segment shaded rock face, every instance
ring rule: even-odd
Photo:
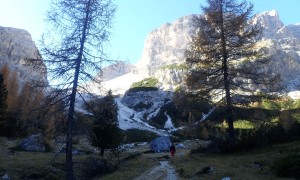
[[[169,150],[171,143],[170,138],[167,136],[162,136],[164,137],[160,137],[153,140],[150,144],[150,149],[155,152],[158,152],[169,151]]]
[[[22,80],[28,81],[33,80],[37,80],[47,82],[47,70],[45,65],[34,42],[33,41],[30,34],[25,30],[7,27],[0,27],[0,67],[4,65],[4,64],[8,64],[12,70],[17,70]]]
[[[123,104],[132,109],[138,112],[136,115],[138,119],[145,120],[143,121],[149,120],[154,117],[159,113],[160,109],[166,105],[171,102],[172,97],[172,93],[158,90],[153,90],[149,91],[127,91],[123,97],[121,101]]]
[[[44,138],[42,134],[34,134],[36,135],[32,135],[27,138],[23,139],[20,143],[19,146],[22,150],[27,151],[31,151],[44,152],[45,150],[45,143]]]
[[[131,64],[123,62],[121,62],[119,63],[113,64],[103,69],[102,74],[100,76],[102,77],[103,81],[106,81],[123,75],[130,72],[131,71],[135,68],[135,66]]]

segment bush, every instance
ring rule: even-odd
[[[289,97],[284,97],[284,98],[272,100],[268,99],[263,99],[261,103],[261,107],[263,108],[270,109],[276,110],[274,109],[281,110],[279,109],[285,110],[292,109],[296,109],[300,107],[300,100],[294,100]]]
[[[79,162],[74,162],[75,175],[77,178],[78,179],[91,179],[96,176],[103,175],[110,173],[116,170],[117,166],[112,164],[106,159],[105,159],[98,157],[93,157],[92,156],[85,158],[83,161]]]
[[[148,78],[141,80],[143,81],[136,82],[131,85],[131,88],[142,87],[156,87],[158,82],[158,79],[151,77],[153,78]]]
[[[236,120],[238,121],[234,121],[234,128],[237,129],[252,129],[254,128],[254,124],[252,122],[245,120]],[[223,123],[218,124],[215,126],[222,128],[228,128],[228,125],[224,119]]]
[[[132,92],[145,91],[145,92],[152,91],[156,91],[159,89],[156,87],[134,87],[130,88],[127,92],[128,93]]]
[[[274,163],[273,167],[277,176],[287,178],[295,178],[299,179],[300,177],[300,155],[298,154],[292,154],[294,155],[289,155],[285,157],[276,159],[274,162]]]
[[[124,130],[125,139],[125,143],[143,142],[149,142],[158,137],[158,135],[154,133],[148,131],[136,129],[130,129],[125,131]]]
[[[203,148],[195,151],[196,152],[222,153],[229,153],[239,151],[245,151],[270,144],[289,142],[296,139],[299,139],[300,129],[300,124],[296,123],[290,131],[285,131],[281,125],[261,124],[258,128],[254,129],[236,129],[236,144],[232,146],[229,145],[229,141],[227,138],[226,132],[219,132],[222,134],[219,136],[214,138],[211,143],[207,148]]]
[[[185,64],[172,64],[168,65],[160,67],[160,69],[164,70],[168,69],[166,70],[188,70],[188,66]]]

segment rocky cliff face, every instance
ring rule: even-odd
[[[143,53],[141,58],[135,65],[136,67],[126,75],[130,74],[130,77],[156,77],[159,81],[159,87],[170,91],[183,82],[185,69],[179,68],[184,62],[184,49],[186,49],[194,31],[192,24],[193,15],[183,17],[171,23],[167,23],[149,33],[145,41]],[[263,33],[261,38],[258,43],[258,46],[265,47],[272,56],[273,54],[271,66],[264,68],[271,73],[278,73],[282,76],[284,88],[288,91],[298,90],[300,87],[300,37],[300,24],[291,25],[285,26],[280,19],[279,14],[274,10],[259,14],[253,18],[253,23],[259,23],[263,29]],[[130,78],[133,79],[142,79],[140,78]]]
[[[20,76],[22,80],[26,81],[37,80],[47,82],[47,70],[45,64],[44,64],[36,46],[32,39],[30,34],[27,31],[19,29],[7,27],[0,27],[0,67],[4,65],[4,64],[8,64],[12,70],[18,71]]]
[[[123,94],[117,101],[119,109],[119,122],[122,129],[136,128],[153,130],[154,129],[145,123],[151,121],[153,126],[157,123],[164,123],[169,117],[167,107],[172,98],[172,91],[183,82],[186,70],[184,66],[184,51],[188,45],[194,30],[192,23],[192,16],[187,16],[179,19],[172,23],[168,23],[161,26],[150,32],[145,41],[143,53],[141,58],[129,72],[116,69],[114,70],[117,76],[104,82],[102,86],[112,90],[114,94]],[[254,17],[253,22],[260,24],[263,29],[263,34],[257,45],[259,47],[264,47],[272,57],[272,61],[271,65],[263,68],[270,73],[277,73],[281,74],[286,92],[300,90],[300,24],[285,26],[281,21],[277,11],[271,11],[262,13]],[[154,77],[158,79],[159,91],[134,91],[130,90],[125,93],[133,82],[136,82],[149,77]],[[259,86],[252,86],[253,91],[257,90]],[[292,96],[299,98],[299,92]],[[195,117],[199,119],[204,117]],[[123,69],[127,69],[125,65]]]
[[[102,76],[103,81],[107,81],[118,77],[128,73],[134,69],[136,67],[133,65],[128,63],[122,62],[118,62],[120,63],[113,64],[103,69],[102,74],[99,76]]]
[[[146,40],[143,54],[141,59],[137,64],[138,68],[147,70],[149,76],[153,76],[160,80],[161,87],[167,89],[171,89],[182,82],[184,71],[177,69],[170,69],[164,68],[162,71],[162,67],[169,65],[180,64],[184,63],[184,58],[183,53],[189,42],[191,35],[194,30],[192,26],[192,16],[186,16],[178,20],[171,24],[166,24],[156,29],[149,34]],[[300,76],[300,25],[293,25],[285,26],[280,19],[279,14],[274,10],[262,13],[254,17],[253,23],[258,23],[263,29],[262,37],[258,43],[259,46],[266,47],[271,55],[273,55],[271,65],[267,67],[267,71],[278,73],[282,76],[284,86],[288,91],[292,90],[296,90],[300,88],[300,81],[298,80]]]
[[[159,90],[152,90],[150,91],[127,91],[121,101],[122,103],[131,109],[135,110],[137,113],[134,114],[135,118],[138,118],[144,121],[145,121],[149,120],[157,115],[162,107],[170,103],[172,98],[172,93]]]
[[[275,10],[271,10],[273,11],[263,13],[258,15],[254,18],[254,23],[260,24],[263,28],[263,35],[261,39],[258,43],[261,46],[267,48],[270,55],[272,55],[272,61],[270,65],[267,69],[270,73],[274,72],[280,74],[282,78],[282,83],[284,87],[287,91],[299,90],[300,86],[300,80],[299,82],[300,72],[299,73],[300,65],[300,25],[293,25],[285,26],[281,21],[278,14]]]
[[[149,33],[145,41],[144,48],[141,59],[137,63],[136,65],[138,69],[143,69],[144,72],[148,73],[149,76],[154,76],[155,72],[161,68],[167,65],[174,64],[181,64],[184,60],[184,51],[187,46],[191,36],[194,32],[192,24],[192,16],[186,16],[177,20],[171,24],[167,23]]]

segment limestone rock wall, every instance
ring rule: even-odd
[[[0,67],[4,65],[4,64],[8,64],[12,69],[18,71],[21,78],[26,81],[33,80],[38,80],[47,81],[47,70],[45,65],[34,42],[33,41],[30,34],[25,30],[8,27],[0,27]]]

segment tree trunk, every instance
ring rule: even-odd
[[[100,150],[100,154],[103,158],[104,155],[104,152],[105,148],[101,147]]]
[[[226,40],[224,32],[225,32],[223,20],[223,11],[222,4],[221,2],[220,7],[221,12],[220,14],[222,22],[221,23],[221,34],[222,52],[223,63],[224,79],[224,85],[226,100],[226,119],[228,124],[229,130],[228,129],[229,136],[229,140],[230,146],[233,146],[235,143],[235,135],[233,123],[233,119],[232,102],[230,91],[230,84],[228,74],[228,60],[226,44]]]
[[[84,26],[82,30],[82,36],[81,40],[80,49],[77,60],[76,65],[74,76],[72,91],[71,95],[70,96],[70,102],[68,115],[67,124],[67,135],[66,156],[66,179],[68,180],[72,180],[74,179],[73,174],[72,153],[72,130],[74,118],[75,101],[76,97],[77,88],[78,84],[78,80],[80,72],[80,67],[82,59],[84,46],[86,39],[87,27],[90,9],[90,0],[89,0],[87,6],[87,10],[85,16]]]

